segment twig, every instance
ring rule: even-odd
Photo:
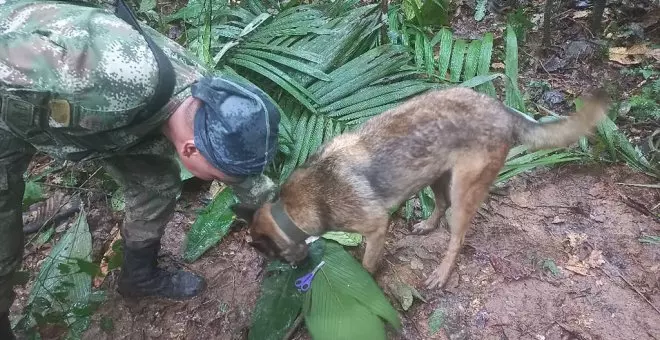
[[[648,216],[654,219],[655,221],[660,223],[660,216],[658,216],[650,211],[646,206],[627,196],[620,194],[619,195],[620,197],[625,204],[641,213],[646,216]]]
[[[302,313],[299,313],[292,326],[282,339],[284,340],[288,340],[293,337],[293,336],[302,323],[303,319],[303,317]]]
[[[660,184],[646,184],[622,183],[617,183],[615,184],[629,186],[640,187],[656,189],[660,189]]]
[[[627,280],[627,278],[617,269],[617,273],[630,287],[649,304],[660,316],[660,309],[659,309],[648,300],[632,283]],[[604,259],[608,262],[609,265],[609,261],[606,260],[608,259]]]
[[[660,315],[660,309],[659,309],[642,294],[621,272],[617,267],[611,264],[608,259],[604,256],[603,255],[603,259],[609,266],[615,270],[617,275],[632,289],[645,301]],[[592,249],[592,250],[596,248],[589,242],[585,240],[585,244],[589,245]],[[609,276],[606,271],[602,268],[600,268],[602,272]]]
[[[50,187],[65,189],[69,189],[76,190],[91,192],[105,192],[102,190],[96,189],[92,189],[77,187],[61,185],[46,183],[42,183],[42,185]]]

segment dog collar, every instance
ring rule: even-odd
[[[307,234],[295,225],[295,224],[285,210],[282,201],[278,199],[271,207],[271,214],[274,220],[278,226],[282,231],[288,237],[295,243],[299,243],[305,241],[310,235]]]

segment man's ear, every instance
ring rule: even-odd
[[[230,208],[234,213],[238,219],[242,220],[250,224],[252,223],[253,217],[257,209],[255,207],[239,203],[238,203],[231,205]]]
[[[184,142],[182,147],[181,154],[186,157],[190,157],[191,156],[198,151],[194,143],[194,140],[191,139]]]

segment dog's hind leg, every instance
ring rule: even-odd
[[[416,223],[413,227],[412,232],[413,234],[422,235],[426,234],[440,226],[441,220],[450,204],[450,194],[449,190],[451,177],[451,171],[446,171],[433,183],[430,186],[434,194],[435,202],[435,208],[431,215],[427,220]]]
[[[429,290],[437,287],[442,288],[448,279],[455,264],[457,256],[463,245],[465,235],[478,208],[488,194],[490,186],[496,177],[506,158],[506,147],[499,150],[492,152],[484,152],[480,155],[472,155],[456,164],[452,171],[452,176],[450,193],[452,209],[449,219],[449,223],[451,234],[449,244],[444,257],[439,267],[435,269],[425,282]]]

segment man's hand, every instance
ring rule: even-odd
[[[246,178],[243,182],[236,184],[230,184],[229,186],[231,187],[241,203],[257,207],[264,203],[273,199],[278,189],[274,182],[264,174]]]

